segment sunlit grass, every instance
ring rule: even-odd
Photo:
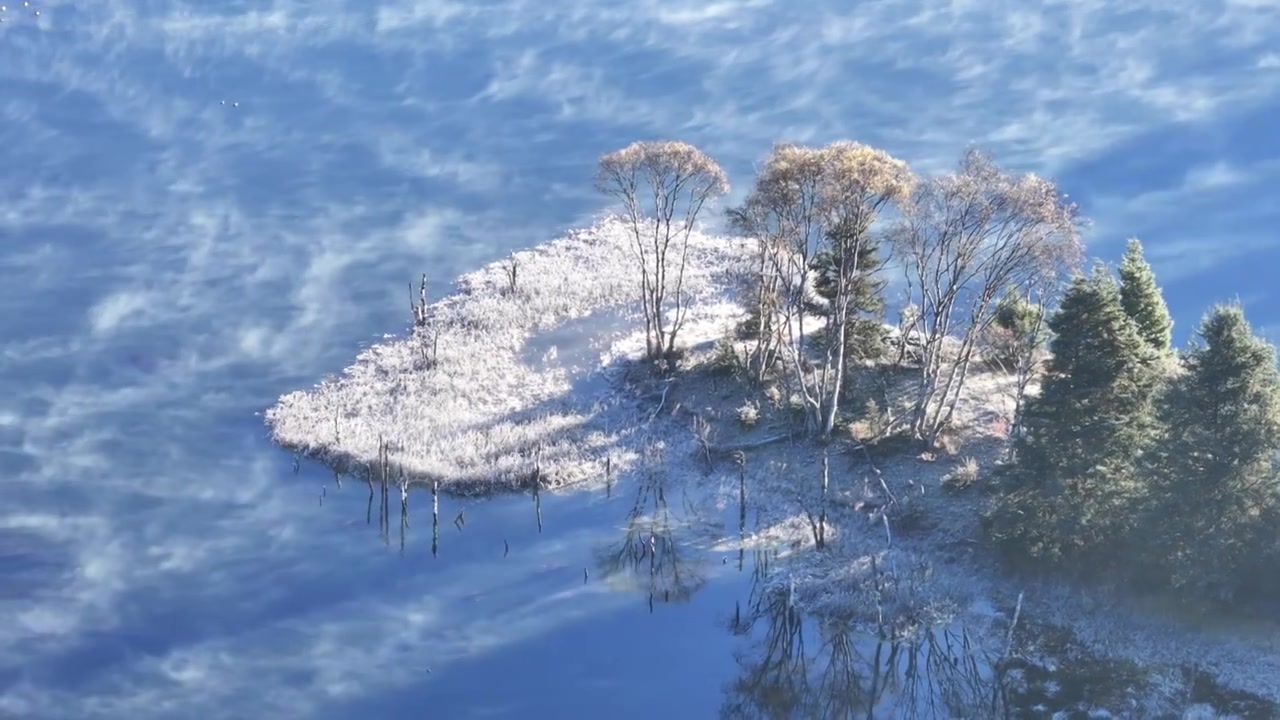
[[[284,396],[265,414],[274,442],[332,464],[359,472],[377,460],[380,439],[390,447],[394,474],[403,470],[411,481],[436,480],[456,493],[523,487],[538,473],[544,484],[558,486],[603,476],[605,460],[619,433],[629,431],[620,417],[603,423],[602,412],[620,399],[575,392],[575,383],[601,382],[605,367],[587,368],[587,378],[548,359],[529,358],[528,348],[540,335],[572,319],[622,311],[636,326],[612,330],[637,331],[635,262],[625,226],[615,220],[608,220],[513,256],[519,266],[515,291],[511,290],[507,259],[459,278],[454,293],[428,307],[429,324],[406,337],[392,337],[363,351],[341,376]],[[712,276],[729,265],[741,246],[697,233],[693,237],[686,288],[695,300],[723,294]],[[609,338],[583,337],[580,341],[600,344],[603,356]],[[621,450],[611,461],[621,468],[631,455]]]

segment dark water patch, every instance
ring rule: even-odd
[[[0,449],[0,479],[16,477],[32,473],[39,464],[39,457],[22,450],[6,449]]]
[[[5,578],[0,584],[0,600],[35,602],[45,597],[57,589],[62,579],[74,569],[74,560],[61,544],[38,532],[21,528],[0,528],[0,577]]]
[[[203,120],[240,127],[247,121],[258,123],[264,120],[281,122],[289,133],[324,131],[334,134],[352,118],[341,114],[346,110],[326,97],[323,90],[302,73],[296,76],[267,67],[251,58],[238,53],[198,52],[184,56],[179,62],[171,62],[157,51],[135,49],[126,52],[123,60],[132,77],[140,79],[162,96],[182,98],[205,110]]]
[[[255,213],[265,213],[276,207],[320,206],[338,195],[347,196],[350,201],[369,201],[373,195],[398,194],[408,181],[384,170],[366,148],[356,144],[321,138],[299,138],[292,142],[277,142],[268,147],[248,144],[234,148],[234,154],[225,159],[229,175],[220,190],[231,193],[240,205]]]
[[[487,208],[478,199],[470,198],[448,176],[434,177],[387,166],[368,144],[323,136],[307,136],[288,141],[275,141],[269,149],[256,143],[233,146],[223,160],[226,173],[216,190],[232,195],[249,213],[267,216],[287,207],[325,207],[332,203],[363,208],[359,230],[366,232],[384,227],[409,208],[418,213],[435,208],[478,212]]]
[[[705,552],[692,545],[686,535],[691,528],[682,522],[685,518],[677,498],[671,498],[662,472],[642,470],[639,480],[620,487],[617,495],[622,499],[632,498],[620,538],[596,548],[596,563],[605,582],[614,587],[646,597],[651,613],[655,604],[684,603],[692,599],[709,581],[709,558]]]
[[[21,453],[21,449],[25,435],[25,431],[21,425],[15,422],[11,422],[8,418],[3,418],[0,422],[0,450],[12,453]],[[0,468],[5,468],[6,466],[3,459],[0,459]]]
[[[6,79],[6,97],[29,102],[37,110],[26,133],[52,133],[57,136],[56,147],[52,148],[45,142],[20,142],[20,128],[9,128],[0,138],[0,165],[21,171],[0,175],[0,188],[10,194],[37,183],[55,186],[61,190],[86,189],[117,181],[121,174],[143,171],[152,164],[163,150],[138,127],[112,117],[100,99],[84,91],[74,90],[50,83],[13,79]]]
[[[539,588],[537,600],[564,593],[563,604],[577,608],[569,621],[547,618],[546,628],[501,642],[501,651],[481,647],[436,664],[429,649],[407,661],[413,666],[407,682],[370,697],[327,707],[321,716],[334,718],[365,714],[387,718],[418,717],[422,712],[452,718],[519,717],[581,717],[608,709],[609,717],[646,718],[664,714],[676,717],[713,717],[717,706],[719,682],[733,639],[723,633],[718,608],[740,590],[743,576],[729,576],[678,603],[650,605],[643,591],[614,584],[604,570],[592,565],[585,584],[574,564],[584,548],[568,547],[561,558],[539,568],[522,568],[521,595],[533,584]],[[626,485],[608,499],[585,495],[547,496],[547,532],[554,539],[576,528],[608,526],[633,514],[632,485]],[[468,546],[441,553],[440,562],[463,566],[474,561],[478,540],[487,545],[494,534],[510,532],[514,525],[527,523],[530,498],[512,497],[470,503],[466,527],[457,537],[469,539]],[[527,563],[521,552],[513,551],[507,562]],[[502,509],[502,518],[484,512],[495,505]],[[456,646],[457,637],[450,635],[443,644]],[[507,679],[495,687],[494,678]],[[644,507],[653,510],[652,497]]]
[[[32,355],[4,358],[6,372],[10,378],[20,380],[23,396],[6,398],[12,402],[24,405],[29,404],[39,409],[22,413],[23,418],[37,417],[47,411],[51,402],[48,398],[35,396],[32,391],[53,395],[76,380],[79,373],[74,357],[62,356],[51,359],[38,351]],[[14,329],[14,335],[27,332],[37,332],[38,322],[18,324]],[[7,393],[16,393],[18,388],[7,386],[2,389]],[[57,336],[52,334],[35,337],[52,339]]]
[[[744,645],[737,655],[739,673],[725,688],[722,717],[810,717],[833,718],[858,717],[1000,717],[1002,703],[1000,679],[992,658],[982,653],[963,627],[932,630],[911,641],[889,641],[859,632],[842,623],[812,621],[792,606],[786,592],[765,589],[761,582],[769,575],[771,563],[757,555],[753,573],[755,580],[747,600],[736,604],[728,626],[731,633],[743,638]]]

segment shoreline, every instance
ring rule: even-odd
[[[1197,666],[1224,686],[1280,703],[1280,647],[1231,623],[1215,632],[1142,610],[1138,601],[1097,589],[1012,577],[996,563],[977,529],[982,484],[949,493],[941,480],[970,456],[984,473],[998,458],[1004,442],[989,431],[992,417],[1000,415],[1008,377],[989,371],[975,372],[959,419],[961,447],[947,457],[877,456],[874,481],[862,454],[842,452],[855,444],[838,440],[829,456],[833,490],[824,549],[816,549],[811,516],[822,453],[811,442],[773,442],[744,451],[745,467],[706,453],[709,437],[698,440],[689,425],[697,417],[718,445],[750,443],[777,433],[786,420],[786,408],[765,408],[755,427],[744,427],[736,409],[746,395],[715,371],[716,344],[743,313],[734,300],[733,271],[744,258],[744,240],[696,234],[691,239],[687,287],[693,299],[682,339],[688,353],[671,379],[629,378],[645,340],[625,324],[637,317],[628,281],[632,268],[624,227],[611,219],[552,242],[514,254],[524,283],[512,286],[503,260],[461,277],[453,293],[428,306],[430,325],[365,349],[340,377],[282,397],[265,415],[274,443],[354,475],[373,470],[383,439],[391,449],[392,475],[412,484],[439,482],[441,492],[473,496],[529,489],[535,477],[543,490],[590,491],[655,468],[646,448],[663,447],[658,463],[675,484],[722,512],[738,504],[743,484],[763,527],[752,534],[723,538],[713,549],[788,547],[770,590],[787,592],[801,611],[879,632],[888,625],[905,634],[963,619],[981,628],[986,643],[1004,644],[1015,599],[1030,622],[1064,628],[1093,654],[1146,667],[1171,703],[1180,694],[1175,669]],[[593,336],[585,345],[563,348],[576,334]],[[439,340],[431,363],[425,361],[429,338]]]

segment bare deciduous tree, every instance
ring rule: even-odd
[[[737,230],[755,239],[758,259],[753,283],[756,296],[757,338],[750,359],[761,377],[775,357],[783,353],[783,344],[802,343],[806,333],[803,313],[805,297],[810,291],[808,267],[821,242],[823,218],[819,206],[824,170],[818,150],[788,143],[781,143],[775,146],[756,177],[754,186],[742,206],[731,211],[730,219]],[[794,363],[794,370],[800,371],[803,359],[796,355],[786,359]],[[787,382],[789,396],[794,383]]]
[[[756,283],[760,333],[752,361],[761,364],[778,351],[788,364],[787,380],[788,394],[798,393],[804,406],[806,428],[815,434],[827,436],[834,426],[844,374],[847,324],[861,250],[875,239],[870,229],[886,205],[909,196],[915,180],[905,163],[878,149],[843,140],[818,149],[786,143],[776,145],[758,174],[754,186],[742,207],[730,213],[737,230],[756,239],[759,259]],[[816,361],[811,356],[805,309],[814,296],[811,272],[814,258],[824,249],[834,258],[834,296],[826,314],[827,343]],[[762,375],[763,366],[754,367]]]
[[[677,335],[685,319],[684,277],[687,259],[689,236],[704,205],[729,191],[727,176],[715,161],[692,145],[675,141],[633,143],[600,159],[595,179],[597,190],[620,201],[633,236],[633,245],[641,272],[641,303],[645,321],[647,354],[651,360],[668,356],[674,351]]]
[[[1001,291],[1012,286],[1025,292],[1061,278],[1083,260],[1079,232],[1082,222],[1075,205],[1068,202],[1051,181],[1031,174],[1017,175],[1002,169],[981,151],[969,150],[957,170],[919,185],[892,235],[896,251],[903,264],[912,301],[919,307],[915,330],[921,342],[922,368],[909,425],[914,436],[933,444],[951,420],[971,364],[975,343],[992,320],[991,307]]]

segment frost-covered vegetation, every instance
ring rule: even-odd
[[[459,278],[453,294],[434,303],[414,302],[415,327],[407,338],[389,338],[363,351],[340,377],[328,379],[310,390],[287,394],[265,414],[275,442],[359,475],[375,471],[381,443],[388,447],[393,478],[412,482],[434,481],[450,491],[470,493],[525,487],[535,481],[548,488],[604,476],[606,461],[622,470],[637,456],[623,449],[609,455],[618,435],[635,430],[625,424],[635,413],[621,409],[607,377],[618,369],[601,363],[618,333],[631,325],[636,312],[628,228],[618,220],[608,220]],[[736,244],[693,232],[689,238],[690,268],[684,280],[684,291],[703,313],[716,310],[721,276],[735,257]],[[582,347],[570,348],[581,359],[577,365],[554,343],[554,333],[576,322]]]
[[[637,143],[601,159],[596,186],[623,206],[621,215],[465,276],[449,298],[414,301],[413,331],[365,350],[343,376],[282,398],[266,415],[276,442],[371,479],[384,453],[401,483],[432,481],[456,493],[634,480],[641,491],[628,539],[605,558],[615,582],[684,597],[702,584],[701,576],[662,580],[624,572],[648,546],[652,558],[673,556],[682,546],[655,524],[666,508],[655,477],[738,517],[738,534],[721,538],[715,549],[782,548],[782,561],[759,591],[842,626],[901,641],[966,616],[987,629],[983,647],[1003,663],[1029,648],[1011,608],[1063,628],[1101,657],[1148,665],[1169,699],[1179,695],[1169,669],[1202,668],[1231,685],[1280,701],[1280,657],[1259,634],[1225,622],[1209,627],[1143,611],[1139,600],[1215,612],[1280,601],[1280,484],[1275,463],[1280,447],[1280,379],[1274,349],[1253,335],[1238,305],[1210,310],[1189,349],[1171,347],[1172,320],[1138,242],[1132,241],[1116,278],[1107,266],[1084,272],[1080,213],[1048,179],[1007,171],[979,152],[967,152],[953,172],[925,179],[885,152],[847,141],[816,148],[782,143],[766,157],[742,204],[727,213],[737,237],[716,237],[696,230],[699,214],[728,189],[724,173],[709,157],[683,143]],[[903,271],[903,295],[888,296],[890,266]]]

